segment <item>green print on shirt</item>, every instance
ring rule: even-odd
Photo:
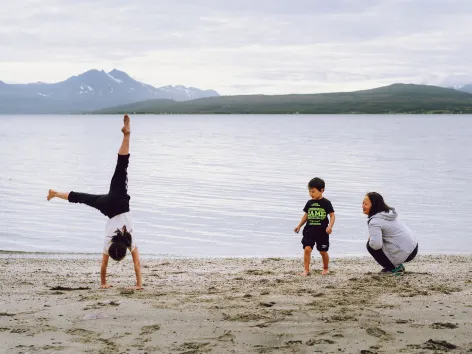
[[[321,225],[321,221],[325,219],[327,214],[324,208],[309,208],[308,211],[308,225],[315,226],[319,226]]]

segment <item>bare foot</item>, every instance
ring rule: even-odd
[[[121,130],[125,136],[130,134],[130,119],[128,115],[125,115],[124,118],[124,125],[122,129]]]
[[[109,284],[104,284],[100,286],[102,287],[100,288],[105,289],[110,288],[113,286]]]
[[[50,189],[48,193],[47,199],[48,201],[55,197],[56,197],[57,193],[57,192],[51,189]]]
[[[309,271],[305,271],[300,275],[303,276],[309,276],[310,274],[310,272]]]
[[[322,273],[320,274],[325,275],[329,274],[329,270],[327,269],[323,269]]]
[[[142,290],[145,289],[141,286],[142,287],[136,286],[132,286],[134,287],[129,287],[125,289],[128,290]]]

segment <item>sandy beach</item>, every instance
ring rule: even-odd
[[[110,263],[108,279],[113,288],[104,290],[99,288],[100,259],[54,259],[24,258],[3,256],[0,262],[0,352],[5,353],[365,353],[472,353],[472,256],[420,256],[408,266],[404,276],[382,275],[380,269],[370,258],[348,258],[332,259],[330,275],[320,276],[320,257],[314,257],[315,272],[309,277],[301,277],[302,260],[279,258],[255,259],[196,259],[142,260],[144,291],[131,291],[124,288],[134,285],[134,274],[129,256],[123,263]]]

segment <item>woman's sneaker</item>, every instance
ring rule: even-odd
[[[404,274],[405,270],[405,266],[404,268],[403,264],[401,264],[392,270],[391,271],[392,274],[396,275],[400,275]]]

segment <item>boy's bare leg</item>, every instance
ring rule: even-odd
[[[61,199],[68,200],[69,192],[58,192],[54,190],[50,189],[48,193],[47,199],[48,201],[52,199],[53,198],[57,197]]]
[[[329,272],[328,268],[329,262],[329,256],[327,252],[325,251],[320,251],[320,254],[322,258],[323,262],[323,268],[322,275],[327,275]]]
[[[128,115],[124,115],[124,124],[121,130],[123,133],[123,140],[118,153],[120,155],[127,155],[129,154],[130,136],[130,119]]]
[[[309,269],[311,258],[312,248],[308,246],[307,245],[304,249],[304,271],[302,274],[302,276],[308,276],[310,273]]]

